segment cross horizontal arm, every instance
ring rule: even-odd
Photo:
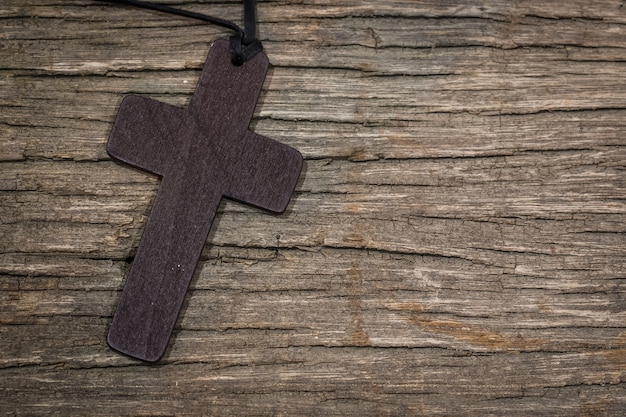
[[[185,111],[176,107],[147,98],[133,95],[124,98],[109,137],[107,148],[108,153],[114,158],[150,172],[160,175],[164,175],[178,149],[175,134],[183,119]]]
[[[230,198],[244,202],[270,211],[281,212],[285,210],[298,180],[301,170],[303,159],[301,155],[297,150],[251,131],[247,131],[244,135],[242,150],[233,175],[224,195]]]

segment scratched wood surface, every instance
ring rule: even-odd
[[[620,1],[422,1],[260,1],[259,34],[272,64],[251,129],[298,149],[305,158],[305,170],[286,214],[273,215],[233,202],[222,203],[165,358],[151,366],[110,351],[105,335],[158,186],[158,179],[110,161],[104,146],[122,97],[131,92],[186,107],[212,40],[228,33],[181,18],[85,0],[3,0],[0,5],[0,414],[5,415],[298,415],[618,416],[626,413],[626,9]],[[236,1],[161,1],[241,22],[241,5]]]

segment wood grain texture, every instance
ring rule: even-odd
[[[227,33],[189,20],[88,1],[6,0],[0,4],[0,393],[1,415],[300,415],[619,416],[626,408],[626,11],[620,1],[500,1],[467,2],[419,1],[260,1],[259,36],[272,63],[251,129],[300,150],[306,161],[295,197],[283,216],[271,216],[234,202],[222,202],[169,349],[160,364],[148,366],[110,351],[104,338],[158,186],[158,180],[111,162],[104,146],[122,97],[133,92],[181,107],[188,106],[211,41]],[[163,2],[241,22],[240,2]]]

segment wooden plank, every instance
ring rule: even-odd
[[[253,131],[298,149],[306,159],[303,174],[286,215],[272,216],[230,201],[222,203],[165,359],[150,367],[110,351],[104,338],[158,186],[158,179],[111,162],[104,147],[122,96],[132,93],[187,107],[211,42],[226,32],[185,19],[88,1],[4,0],[0,6],[0,310],[0,415],[503,415],[520,416],[621,415],[626,407],[626,254],[625,29],[621,1],[573,1],[569,5],[533,0],[514,2],[367,1],[259,2],[259,35],[272,64],[252,125]],[[175,5],[241,22],[241,3],[188,1]]]

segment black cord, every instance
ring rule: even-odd
[[[223,19],[199,13],[174,8],[166,5],[137,0],[94,0],[96,1],[130,5],[134,6],[201,20],[215,25],[227,28],[237,33],[230,38],[231,52],[231,59],[234,65],[240,66],[263,49],[260,41],[256,39],[256,7],[255,0],[244,0],[244,30],[234,23]]]
[[[256,39],[256,7],[255,0],[244,0],[244,32],[239,32],[230,38],[231,54],[231,60],[234,65],[241,65],[254,56],[263,49],[261,42]]]

